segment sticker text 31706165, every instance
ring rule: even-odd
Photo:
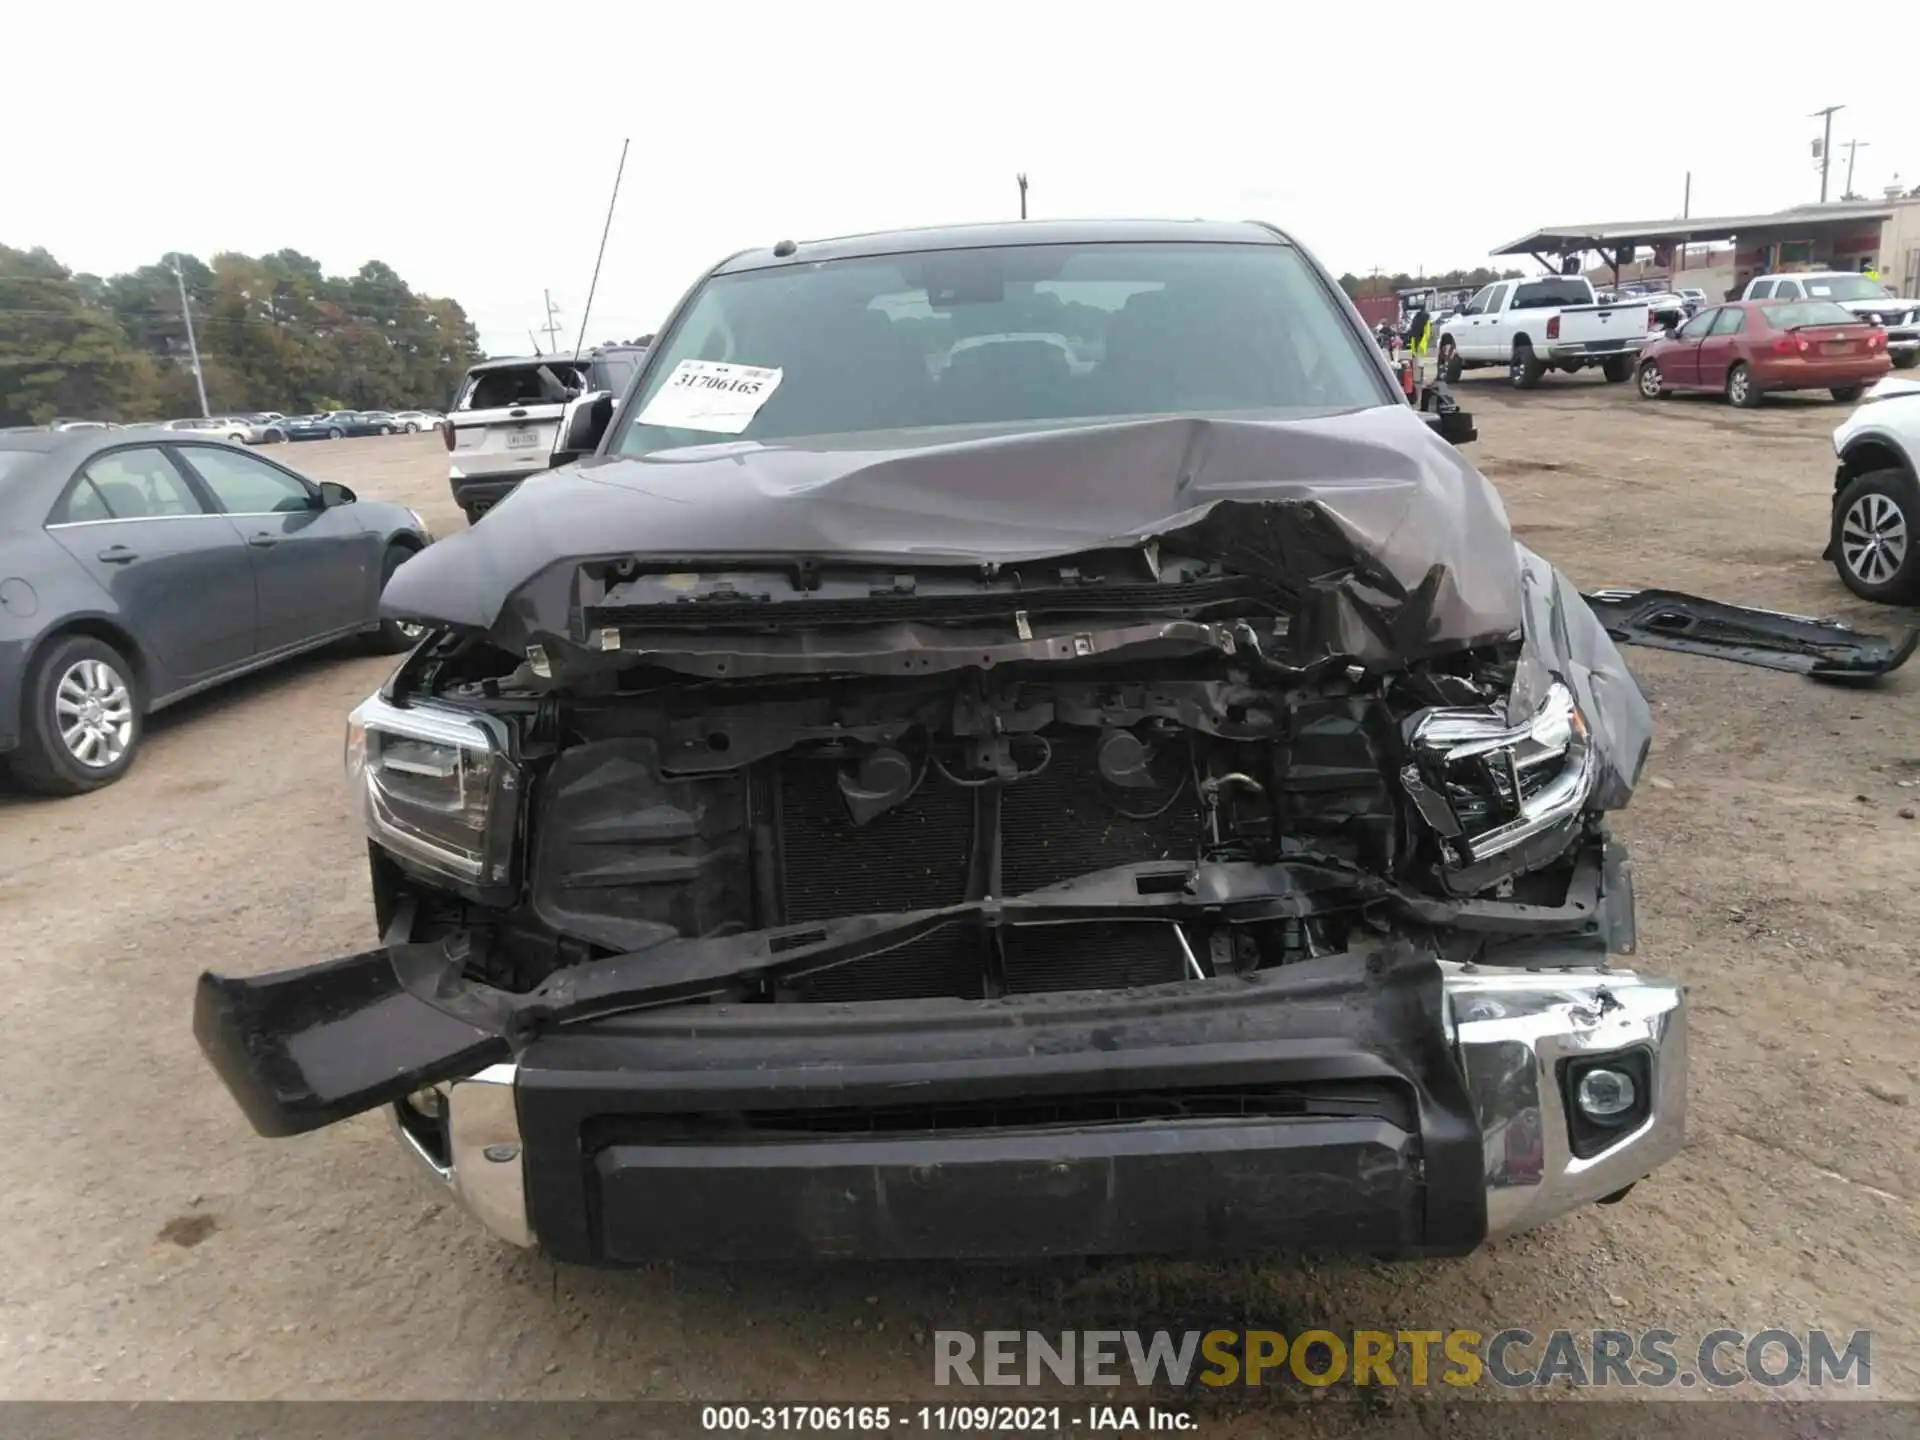
[[[782,369],[692,359],[680,361],[637,418],[641,424],[736,435],[743,432],[782,381]]]

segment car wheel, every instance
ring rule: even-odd
[[[1863,392],[1864,386],[1860,384],[1830,387],[1830,394],[1835,402],[1850,403],[1857,400]]]
[[[417,424],[413,422],[407,422],[404,428],[406,434],[416,433],[419,428]]]
[[[1920,363],[1920,350],[1904,352],[1891,358],[1894,367],[1902,369],[1910,369]]]
[[[1617,356],[1609,358],[1603,362],[1602,367],[1605,380],[1609,383],[1622,383],[1629,379],[1634,373],[1633,359],[1628,356]]]
[[[423,639],[427,632],[427,626],[381,618],[377,629],[366,633],[363,638],[364,647],[373,654],[394,654],[409,651]],[[408,545],[396,543],[388,545],[383,562],[381,588],[382,594],[398,568],[418,552]]]
[[[1840,493],[1834,503],[1832,555],[1841,580],[1855,595],[1879,603],[1905,603],[1920,599],[1920,550],[1916,549],[1913,525],[1920,517],[1920,486],[1902,470],[1885,469],[1856,476]]]
[[[10,771],[21,784],[41,794],[67,796],[98,789],[120,778],[133,762],[141,736],[142,723],[133,667],[113,646],[88,635],[72,635],[55,641],[36,662],[26,682],[22,744],[9,758]]]
[[[379,433],[384,436],[392,435],[395,432],[392,426],[388,425],[381,425]]]
[[[1439,366],[1442,378],[1449,384],[1458,383],[1464,372],[1464,365],[1451,339],[1442,341],[1439,352]]]
[[[287,438],[284,432],[277,430],[268,430],[263,437],[264,443],[273,444],[284,443]]]
[[[1510,362],[1510,382],[1514,388],[1523,390],[1535,388],[1547,367],[1535,354],[1530,344],[1524,340],[1517,340],[1514,345]]]
[[[1749,368],[1744,362],[1737,362],[1729,369],[1725,387],[1726,397],[1730,404],[1740,408],[1757,408],[1762,401],[1763,393],[1753,378]]]
[[[326,431],[328,439],[338,439],[344,437],[344,431],[337,427],[331,427]]]
[[[1666,393],[1663,382],[1663,377],[1658,362],[1653,360],[1646,360],[1641,363],[1638,369],[1638,390],[1642,397],[1650,400],[1662,398]]]

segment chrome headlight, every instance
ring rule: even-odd
[[[1569,689],[1555,681],[1533,717],[1515,726],[1493,710],[1436,708],[1421,712],[1411,721],[1410,759],[1402,771],[1403,784],[1454,864],[1470,864],[1498,855],[1576,815],[1591,796],[1598,759],[1586,724]]]
[[[511,755],[508,728],[494,717],[425,705],[394,706],[376,694],[354,710],[348,719],[345,760],[348,781],[368,836],[402,860],[441,877],[475,887],[509,884],[521,777]]]

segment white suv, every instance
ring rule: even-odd
[[[1883,327],[1887,334],[1887,351],[1895,366],[1904,369],[1920,364],[1920,300],[1898,297],[1888,285],[1862,274],[1842,271],[1818,271],[1758,276],[1749,282],[1741,298],[1745,300],[1790,300],[1813,299],[1834,301],[1863,319]]]
[[[613,345],[584,352],[576,362],[571,356],[510,357],[483,361],[470,368],[440,429],[450,455],[450,483],[454,499],[472,523],[528,476],[553,466],[569,403],[586,393],[607,392],[619,399],[646,352],[643,346]]]
[[[1852,415],[1834,431],[1833,444],[1839,463],[1835,477],[1829,544],[1823,558],[1832,562],[1846,587],[1864,599],[1889,603],[1920,602],[1920,378],[1890,375],[1873,385]]]

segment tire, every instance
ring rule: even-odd
[[[1663,376],[1657,361],[1649,359],[1641,362],[1638,368],[1637,389],[1643,399],[1656,400],[1665,397],[1668,393],[1664,385]]]
[[[1830,394],[1833,400],[1840,403],[1850,403],[1856,401],[1863,392],[1864,386],[1860,384],[1854,384],[1830,387]]]
[[[1834,503],[1832,526],[1832,560],[1842,582],[1858,597],[1880,603],[1910,603],[1920,599],[1920,536],[1914,532],[1920,521],[1920,485],[1902,469],[1882,469],[1857,476],[1841,490]]]
[[[425,627],[404,624],[390,619],[380,619],[377,629],[365,633],[362,638],[363,647],[371,654],[397,654],[412,650],[426,634]],[[395,543],[388,546],[383,561],[381,589],[382,593],[399,567],[418,552],[406,544]]]
[[[379,433],[384,436],[395,434],[393,427],[386,425],[381,425]]]
[[[418,432],[419,426],[413,422],[407,422],[404,428],[405,433],[411,434]]]
[[[1902,369],[1910,369],[1920,364],[1920,350],[1906,352],[1892,357],[1892,363],[1895,368]]]
[[[270,429],[264,434],[262,443],[271,444],[286,443],[287,437],[283,431]]]
[[[69,635],[55,640],[36,660],[28,676],[23,698],[23,728],[20,746],[7,758],[12,775],[22,786],[45,795],[70,796],[98,789],[117,781],[133,763],[144,731],[140,697],[133,665],[115,647],[88,635]],[[71,745],[63,736],[63,717],[78,736]],[[95,760],[80,758],[89,749]]]
[[[1753,380],[1748,366],[1743,362],[1736,362],[1728,371],[1725,387],[1726,397],[1729,403],[1739,408],[1757,408],[1764,398],[1763,393]]]
[[[1606,359],[1601,365],[1606,382],[1615,384],[1625,382],[1635,374],[1634,359],[1629,356],[1616,356]]]
[[[337,427],[330,427],[327,432],[327,438],[332,439],[337,439],[344,438],[344,431]]]
[[[1510,382],[1515,389],[1528,390],[1536,387],[1546,370],[1546,365],[1535,354],[1530,344],[1524,338],[1515,341],[1509,365]]]
[[[1464,364],[1451,338],[1441,341],[1438,360],[1441,377],[1448,384],[1458,383],[1464,372]]]

